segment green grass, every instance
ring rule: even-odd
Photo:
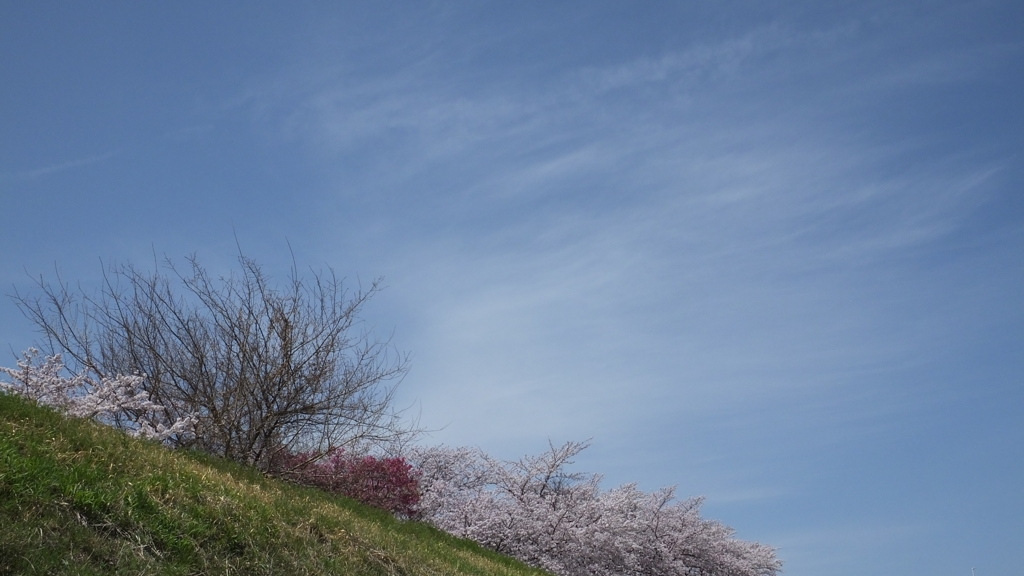
[[[538,576],[544,573],[418,522],[402,522],[383,512],[340,497],[266,478],[257,471],[201,454],[173,451],[88,421],[67,418],[17,397],[0,394],[0,575],[106,575],[110,574],[211,575],[479,575]]]

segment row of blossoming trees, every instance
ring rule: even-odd
[[[671,487],[648,494],[631,484],[603,491],[600,476],[570,472],[567,468],[586,444],[572,442],[517,461],[496,460],[478,449],[417,446],[409,442],[417,434],[392,407],[394,385],[406,371],[406,360],[362,329],[358,312],[379,286],[350,295],[333,276],[314,273],[312,282],[301,279],[293,266],[285,288],[279,291],[256,263],[240,255],[241,272],[214,280],[193,256],[183,271],[167,260],[163,271],[147,273],[131,266],[111,267],[96,295],[73,290],[67,283],[38,280],[39,296],[13,294],[22,311],[40,327],[49,351],[28,350],[13,368],[0,368],[0,391],[19,394],[77,417],[90,418],[175,447],[195,448],[255,466],[268,473],[344,495],[408,518],[426,521],[443,530],[561,575],[775,576],[782,568],[773,548],[736,539],[731,528],[699,516],[700,499],[677,499]]]
[[[573,457],[586,447],[586,443],[570,442],[541,454],[514,461],[495,460],[478,449],[437,447],[416,449],[411,457],[422,473],[423,499],[420,510],[426,519],[441,529],[561,575],[695,575],[766,576],[778,573],[782,567],[772,548],[734,538],[731,528],[699,516],[700,499],[676,500],[673,487],[647,494],[631,483],[608,491],[600,488],[601,476],[567,472]]]

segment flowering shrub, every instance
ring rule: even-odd
[[[771,547],[734,539],[732,529],[699,515],[701,499],[676,500],[673,487],[647,494],[631,484],[607,491],[600,490],[600,476],[569,473],[564,469],[587,444],[575,442],[556,447],[541,455],[510,462],[495,460],[477,449],[440,447],[417,449],[410,458],[420,468],[423,494],[420,509],[423,519],[456,536],[472,539],[483,545],[560,575],[774,576],[782,567]]]
[[[320,460],[312,453],[283,454],[277,458],[275,466],[280,474],[298,483],[313,486],[354,499],[366,504],[387,510],[401,517],[412,518],[417,516],[420,499],[419,474],[405,459],[397,457],[356,456],[336,449]]]
[[[194,417],[186,417],[170,422],[166,414],[166,408],[151,401],[148,394],[141,388],[145,378],[139,375],[120,375],[113,377],[99,377],[86,371],[67,377],[63,376],[64,366],[60,355],[46,357],[40,365],[36,365],[39,350],[30,347],[17,363],[17,368],[0,367],[0,373],[10,377],[10,382],[0,382],[0,390],[25,396],[41,404],[51,406],[73,417],[89,418],[124,429],[131,435],[163,441],[174,436],[191,433],[195,423]]]

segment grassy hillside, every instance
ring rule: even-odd
[[[156,444],[132,439],[119,432],[88,421],[68,419],[13,396],[0,394],[0,575],[45,574],[186,574],[385,575],[537,575],[545,574],[419,523],[395,521],[390,515],[335,496],[269,479],[250,469],[202,455],[170,451]]]

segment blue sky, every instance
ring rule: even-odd
[[[636,480],[645,490],[676,483],[682,495],[706,495],[705,514],[735,527],[740,537],[778,546],[789,576],[889,574],[983,576],[1019,573],[1024,529],[1024,10],[1016,2],[638,2],[200,3],[66,3],[0,2],[0,278],[7,291],[31,288],[30,276],[54,272],[94,287],[105,262],[151,263],[154,253],[180,258],[194,251],[214,271],[231,269],[236,243],[280,277],[287,273],[290,245],[300,265],[331,267],[354,283],[383,275],[387,289],[366,309],[367,320],[413,358],[400,399],[417,410],[439,444],[475,445],[503,458],[541,452],[549,441],[594,438],[577,468],[605,474],[608,486]],[[33,343],[33,329],[10,300],[0,303],[0,344],[16,353]]]

